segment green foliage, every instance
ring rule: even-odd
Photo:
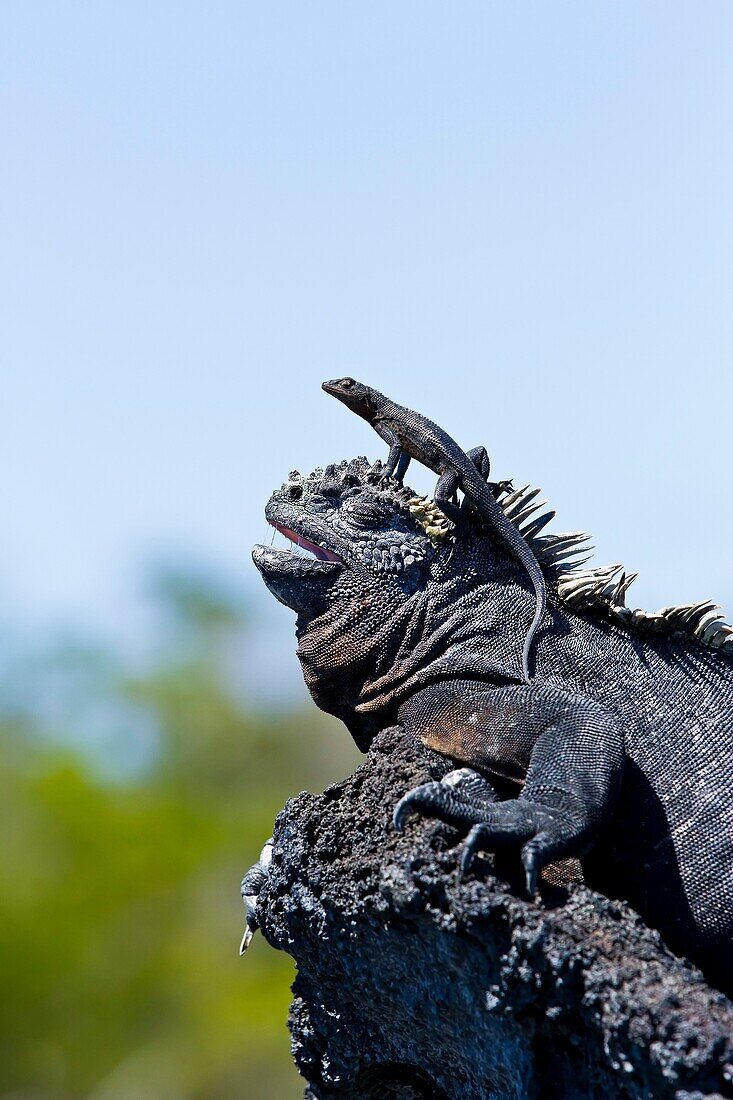
[[[116,716],[114,737],[105,743],[111,760],[124,760],[126,739],[134,745],[140,725],[156,733],[144,766],[120,777],[98,767],[100,752],[86,752],[73,728],[75,714],[37,705],[44,695],[44,673],[29,675],[25,700],[16,680],[13,711],[0,716],[0,737],[5,765],[0,772],[0,878],[0,1096],[52,1100],[80,1097],[109,1100],[302,1096],[303,1085],[292,1066],[285,1024],[293,964],[257,936],[244,960],[236,953],[244,922],[238,880],[257,855],[285,798],[305,787],[318,788],[350,770],[357,757],[344,730],[316,712],[254,713],[224,673],[241,654],[246,622],[237,601],[189,576],[168,574],[156,587],[167,625],[152,648],[156,658],[133,673],[115,655],[76,647],[54,664],[54,676],[77,683],[74,706],[80,715],[90,698]]]

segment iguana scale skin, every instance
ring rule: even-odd
[[[457,521],[460,512],[453,498],[460,488],[482,517],[503,540],[510,551],[526,569],[535,590],[536,605],[532,622],[524,641],[522,657],[523,678],[529,680],[529,658],[532,642],[546,611],[546,586],[543,574],[535,555],[514,524],[508,520],[486,482],[489,474],[489,459],[484,446],[465,453],[445,431],[427,417],[397,404],[378,391],[349,377],[322,383],[322,388],[367,421],[390,447],[384,476],[394,476],[401,485],[412,457],[440,476],[434,495],[435,501],[448,518]]]
[[[699,963],[715,986],[733,990],[733,659],[686,637],[636,634],[612,620],[566,607],[549,576],[548,628],[538,635],[532,684],[517,683],[514,654],[533,600],[516,559],[472,514],[460,514],[450,539],[433,539],[410,503],[413,493],[361,458],[303,477],[294,473],[266,504],[268,522],[315,554],[312,558],[261,545],[252,556],[268,588],[297,614],[298,654],[307,684],[318,706],[342,719],[364,752],[378,731],[396,725],[462,766],[442,781],[407,792],[394,813],[399,828],[413,811],[439,817],[467,833],[460,862],[467,872],[477,851],[508,847],[519,852],[531,892],[543,867],[567,857],[577,857],[590,887],[630,902],[648,923],[659,929],[670,947]]]

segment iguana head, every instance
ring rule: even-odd
[[[312,620],[330,606],[354,600],[352,612],[367,621],[408,598],[421,585],[426,565],[434,553],[434,538],[446,536],[449,525],[434,511],[433,542],[427,532],[425,519],[427,504],[395,483],[380,481],[381,463],[373,469],[364,458],[318,470],[305,479],[295,470],[271,497],[264,512],[269,523],[291,542],[296,552],[257,545],[252,557],[270,591],[283,603],[298,612],[298,631],[301,636]]]
[[[252,557],[271,593],[297,613],[298,653],[307,683],[318,705],[343,719],[361,745],[371,720],[377,727],[420,681],[439,674],[443,664],[452,676],[476,667],[477,659],[489,668],[498,647],[484,635],[487,629],[506,651],[509,664],[517,643],[491,619],[503,614],[500,598],[476,620],[476,589],[516,574],[516,567],[495,553],[490,540],[479,533],[467,519],[465,529],[455,530],[434,503],[383,477],[380,462],[373,467],[363,458],[318,470],[305,479],[295,471],[269,501],[264,512],[269,523],[288,538],[297,552],[257,545]]]

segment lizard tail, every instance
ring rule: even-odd
[[[465,478],[463,484],[464,494],[467,488],[475,506],[527,572],[533,585],[536,601],[534,617],[525,638],[522,657],[523,676],[526,682],[530,681],[529,660],[532,644],[545,614],[547,605],[547,594],[545,578],[539,563],[530,545],[512,521],[508,518],[490,490],[480,478],[472,474],[471,479]]]
[[[522,657],[523,672],[526,683],[530,681],[529,664],[529,657],[534,638],[540,626],[546,611],[547,601],[545,580],[534,554],[530,551],[527,557],[522,556],[522,562],[529,574],[533,584],[536,600],[534,617],[525,638]]]

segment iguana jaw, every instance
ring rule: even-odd
[[[297,612],[316,613],[322,608],[330,585],[346,567],[342,558],[313,537],[314,532],[309,529],[308,535],[294,529],[301,524],[291,509],[287,509],[287,517],[277,501],[271,500],[266,507],[266,518],[275,529],[286,536],[295,545],[315,556],[300,555],[289,550],[259,545],[255,546],[252,554],[253,562],[260,572],[267,587],[280,602]]]
[[[297,555],[288,550],[281,550],[260,544],[253,548],[252,559],[270,592],[284,605],[299,613],[316,614],[324,605],[329,586],[345,568],[342,562],[331,560],[321,560]]]

